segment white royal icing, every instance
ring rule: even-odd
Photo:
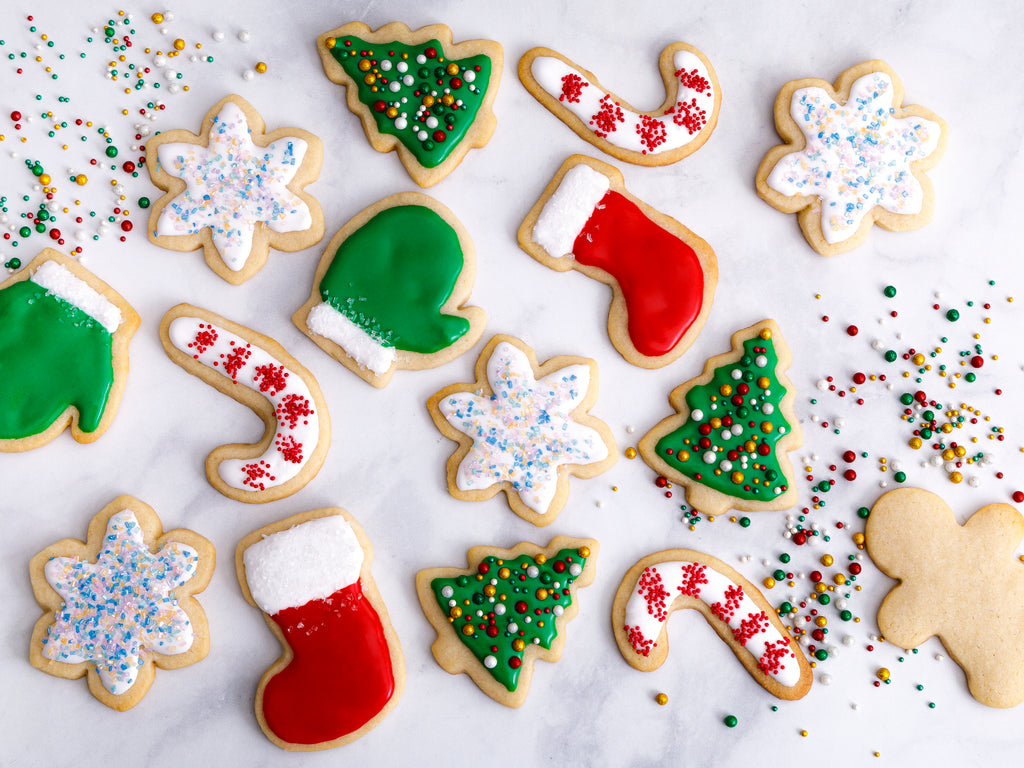
[[[287,187],[301,166],[308,146],[305,140],[295,137],[283,137],[265,147],[254,145],[244,110],[232,101],[225,103],[210,128],[207,146],[184,143],[160,144],[156,154],[164,171],[185,181],[186,189],[162,208],[155,230],[156,236],[181,236],[195,234],[209,226],[214,245],[227,266],[234,271],[241,270],[250,256],[256,227],[261,222],[277,233],[307,230],[312,226],[312,214],[304,201]]]
[[[214,325],[202,318],[181,315],[171,322],[168,334],[173,345],[202,364],[255,391],[268,399],[273,407],[277,423],[274,439],[263,455],[252,459],[227,459],[218,465],[218,474],[227,485],[238,490],[259,491],[286,483],[301,472],[316,448],[319,440],[319,417],[314,408],[314,400],[308,385],[301,375],[290,369],[264,349],[223,328]]]
[[[572,420],[571,413],[586,396],[590,383],[590,368],[586,365],[571,365],[553,372],[539,380],[535,379],[531,363],[524,352],[507,341],[496,345],[487,364],[487,376],[494,395],[485,397],[468,392],[455,392],[438,404],[441,413],[452,426],[473,439],[473,445],[459,465],[456,476],[456,487],[463,491],[488,488],[497,483],[510,482],[525,506],[540,514],[546,514],[557,491],[559,465],[572,464],[584,465],[602,461],[608,457],[608,448],[598,431]]]
[[[627,603],[625,613],[625,628],[632,646],[639,654],[646,656],[656,643],[668,618],[672,602],[682,593],[703,601],[733,632],[737,640],[758,662],[760,669],[786,687],[793,687],[800,682],[801,668],[788,642],[770,621],[765,613],[744,591],[742,586],[733,584],[728,577],[704,564],[684,561],[669,561],[651,565],[642,572]]]
[[[246,580],[253,598],[262,611],[272,616],[285,608],[299,607],[313,600],[323,599],[358,580],[365,555],[350,524],[340,515],[331,515],[301,523],[289,529],[269,535],[246,549],[243,555]]]
[[[44,288],[50,293],[80,309],[102,325],[108,333],[113,334],[122,322],[122,315],[118,308],[85,282],[72,274],[66,267],[55,261],[46,261],[41,264],[30,277],[31,281]]]
[[[310,309],[306,320],[307,328],[313,333],[331,340],[344,349],[347,354],[361,366],[367,368],[377,375],[382,375],[388,371],[395,362],[397,355],[394,347],[384,345],[328,303],[322,302]]]
[[[679,85],[673,105],[666,114],[646,115],[626,108],[609,93],[592,81],[580,70],[555,57],[539,56],[532,61],[531,73],[541,88],[559,100],[560,104],[575,115],[597,136],[620,148],[640,153],[655,155],[683,147],[700,135],[714,109],[715,93],[706,67],[699,57],[685,49],[674,53],[673,63]]]
[[[924,199],[923,187],[911,171],[910,163],[928,157],[937,148],[941,133],[940,124],[917,116],[893,118],[894,87],[891,79],[885,72],[872,72],[855,80],[845,105],[838,105],[822,87],[808,87],[794,91],[790,104],[790,115],[803,134],[806,142],[804,149],[782,157],[767,178],[767,185],[783,195],[817,195],[821,200],[821,230],[826,243],[833,244],[845,241],[856,232],[864,217],[877,205],[892,213],[914,215],[921,212]]]

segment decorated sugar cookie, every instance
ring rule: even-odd
[[[643,203],[626,191],[621,173],[610,165],[574,154],[563,165],[519,228],[518,239],[522,248],[541,263],[558,271],[576,270],[611,287],[613,296],[608,318],[608,332],[613,345],[629,363],[646,368],[658,368],[675,361],[695,341],[709,313],[717,283],[718,269],[715,254],[706,242],[677,221]]]
[[[255,700],[256,718],[271,742],[289,751],[322,750],[350,743],[377,726],[399,701],[406,673],[401,647],[370,571],[373,553],[369,541],[352,516],[340,508],[327,508],[300,514],[259,529],[241,540],[236,551],[236,571],[246,601],[262,610],[268,626],[281,644],[282,654],[260,679]]]
[[[128,374],[128,344],[140,323],[140,317],[124,299],[78,263],[54,250],[45,249],[19,273],[0,284],[0,439],[0,452],[19,452],[37,448],[53,440],[70,425],[72,438],[81,443],[92,443],[106,431],[115,416]]]
[[[420,187],[429,187],[444,178],[460,164],[470,149],[485,146],[497,125],[492,109],[503,65],[502,47],[492,40],[473,40],[453,44],[451,29],[439,23],[414,30],[397,21],[373,30],[361,22],[352,22],[320,35],[316,44],[328,79],[346,87],[348,108],[361,118],[368,140],[378,152],[396,151],[410,176]]]
[[[214,545],[191,530],[177,529],[165,533],[155,511],[139,500],[125,494],[109,504],[90,521],[86,542],[68,538],[48,547],[31,559],[30,572],[35,599],[46,612],[35,624],[30,647],[30,663],[46,673],[66,679],[88,678],[88,689],[98,700],[117,711],[126,711],[140,702],[155,679],[155,668],[177,670],[206,658],[210,641],[205,613],[193,596],[206,588],[215,567]]]
[[[949,131],[944,121],[925,107],[903,105],[904,88],[894,72],[884,61],[872,60],[843,71],[833,87],[829,82],[813,78],[790,81],[779,92],[774,110],[777,131],[786,143],[773,148],[763,159],[756,175],[757,192],[766,202],[784,213],[796,213],[805,238],[818,253],[827,256],[849,251],[865,241],[874,223],[893,232],[919,228],[932,219],[935,195],[927,173],[943,155]]]
[[[905,649],[911,650],[937,635],[953,660],[964,670],[970,695],[989,707],[1014,707],[1024,702],[1024,565],[1014,553],[1024,537],[1024,517],[1010,504],[990,504],[977,511],[961,526],[951,508],[938,495],[919,488],[901,488],[882,495],[873,505],[865,527],[867,553],[885,574],[900,581],[883,600],[878,613],[878,626],[887,641]]]
[[[560,356],[539,364],[534,351],[519,339],[498,334],[486,345],[476,364],[476,382],[449,386],[429,398],[428,409],[439,430],[460,445],[447,462],[448,489],[454,497],[471,501],[487,500],[503,490],[514,513],[537,526],[551,524],[568,499],[570,475],[587,479],[608,470],[619,457],[608,425],[588,413],[598,394],[597,363],[587,358]]]
[[[280,499],[295,493],[317,474],[326,456],[330,443],[330,421],[325,401],[315,377],[274,340],[208,311],[182,303],[170,310],[161,321],[160,333],[165,350],[172,361],[215,388],[253,410],[265,422],[266,430],[260,442],[254,445],[238,444],[222,445],[211,452],[206,461],[206,473],[210,483],[224,495],[249,503],[261,503]]]
[[[164,131],[146,141],[147,165],[153,183],[167,193],[153,205],[149,220],[149,240],[169,250],[191,251],[203,248],[207,264],[223,279],[237,286],[250,278],[265,264],[270,248],[283,251],[298,251],[317,243],[324,235],[324,223],[319,203],[303,189],[319,176],[323,153],[319,138],[299,128],[281,128],[266,134],[264,120],[249,103],[235,94],[220,100],[205,116],[199,136],[185,130]]]
[[[576,591],[594,581],[598,543],[591,539],[555,537],[545,549],[525,542],[507,550],[481,546],[468,550],[468,568],[435,568],[420,571],[416,577],[416,588],[423,611],[438,634],[431,651],[441,667],[451,674],[466,673],[489,697],[509,707],[520,707],[526,700],[536,659],[558,662],[565,644],[567,623],[579,613]]]
[[[803,698],[812,686],[812,673],[809,663],[778,617],[776,611],[755,586],[721,560],[693,550],[674,549],[655,553],[639,561],[626,573],[616,594],[612,611],[612,622],[617,644],[625,660],[636,669],[649,672],[662,666],[668,654],[667,622],[671,613],[683,609],[695,609],[702,615],[758,683],[776,697],[788,700]]]
[[[422,193],[400,193],[384,199],[361,211],[336,234],[327,247],[318,266],[310,298],[292,317],[295,324],[326,352],[373,386],[385,387],[397,369],[418,370],[442,365],[468,350],[477,341],[485,328],[486,316],[481,308],[466,305],[475,279],[475,252],[469,234],[448,208]]]
[[[664,48],[658,65],[668,94],[662,106],[651,112],[638,111],[618,96],[605,90],[594,75],[556,51],[541,47],[529,50],[519,62],[519,78],[533,96],[581,137],[602,151],[623,161],[643,165],[664,165],[677,162],[702,147],[715,129],[721,102],[721,93],[715,72],[707,58],[697,49],[685,43],[678,42]]]
[[[720,515],[731,509],[746,511],[787,509],[796,503],[797,493],[788,453],[803,444],[801,430],[793,409],[796,391],[784,373],[791,361],[791,354],[775,321],[766,319],[732,335],[732,351],[708,359],[702,374],[677,387],[670,395],[670,403],[678,413],[661,421],[640,441],[639,450],[647,464],[667,478],[685,486],[687,503],[707,515]]]

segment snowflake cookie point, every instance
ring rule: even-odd
[[[68,680],[88,676],[89,689],[96,698],[114,710],[126,711],[140,702],[154,680],[154,668],[177,669],[204,659],[209,649],[209,634],[204,611],[193,596],[207,587],[215,564],[214,545],[191,530],[180,529],[164,533],[158,515],[146,504],[130,496],[121,496],[106,506],[90,522],[86,543],[68,538],[49,547],[32,558],[30,571],[34,594],[39,605],[47,611],[35,624],[30,651],[31,664],[45,672]]]
[[[628,664],[642,671],[653,671],[663,664],[668,654],[667,621],[675,610],[694,609],[701,613],[757,682],[776,697],[786,700],[801,699],[811,688],[813,677],[810,665],[769,602],[754,585],[721,560],[694,550],[674,549],[655,553],[642,559],[627,571],[617,591],[612,608],[612,621],[618,648]]]
[[[774,105],[777,131],[786,143],[775,147],[763,158],[755,179],[759,195],[772,206],[785,213],[796,213],[805,238],[818,253],[829,256],[850,250],[865,242],[873,223],[892,231],[914,230],[931,220],[934,209],[934,190],[926,172],[938,162],[945,148],[949,129],[941,118],[919,105],[903,106],[903,86],[893,70],[884,62],[875,59],[845,70],[834,85],[814,78],[788,82],[781,90]]]
[[[448,488],[453,497],[478,502],[504,491],[514,513],[539,527],[552,523],[568,499],[570,475],[582,478],[594,477],[610,468],[619,458],[615,442],[608,425],[588,413],[597,398],[597,364],[591,359],[563,355],[539,364],[533,350],[519,339],[498,334],[485,346],[476,365],[476,382],[451,385],[429,398],[428,409],[439,431],[460,444],[447,463]]]
[[[266,133],[263,119],[249,103],[235,94],[223,98],[206,114],[199,136],[183,129],[163,132],[146,143],[147,164],[153,183],[166,192],[152,207],[149,220],[149,240],[169,250],[191,251],[203,248],[207,265],[226,281],[237,286],[253,276],[266,262],[270,249],[293,252],[313,245],[324,236],[324,221],[319,203],[303,189],[318,178],[324,152],[319,138],[303,129],[285,127]]]
[[[510,549],[479,546],[468,551],[468,568],[433,568],[418,572],[415,585],[423,611],[438,635],[431,649],[436,660],[450,674],[466,673],[489,697],[508,707],[520,707],[526,700],[536,659],[557,662],[566,643],[566,626],[578,613],[577,589],[593,582],[599,546],[596,540],[556,537],[543,549],[532,543],[521,543]],[[478,610],[462,609],[466,606],[483,606]]]

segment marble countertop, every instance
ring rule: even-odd
[[[645,675],[623,662],[610,629],[611,602],[624,572],[643,556],[672,546],[706,550],[760,584],[789,553],[795,586],[765,590],[773,604],[807,599],[814,569],[830,574],[858,552],[853,536],[864,528],[856,511],[896,484],[894,474],[944,496],[960,519],[1024,487],[1023,423],[1016,400],[1024,391],[1018,222],[1024,203],[1024,52],[1018,40],[1024,12],[1016,2],[990,2],[971,10],[956,2],[631,3],[466,2],[286,3],[177,0],[162,26],[149,18],[160,6],[126,6],[136,33],[122,63],[102,40],[107,10],[21,3],[4,8],[0,67],[0,194],[8,196],[9,225],[38,197],[23,161],[41,158],[54,175],[57,201],[106,216],[114,205],[129,206],[134,228],[81,241],[86,265],[125,296],[141,315],[127,388],[113,426],[93,445],[78,445],[66,433],[38,451],[0,455],[0,765],[172,765],[199,758],[223,765],[427,764],[736,766],[774,762],[850,765],[995,764],[1020,759],[1022,709],[992,710],[970,698],[964,676],[935,638],[908,653],[878,639],[876,608],[893,584],[863,555],[847,623],[827,608],[829,658],[816,664],[814,688],[801,702],[778,702],[754,682],[702,618],[684,611],[670,621],[671,652],[663,668]],[[307,296],[322,247],[271,255],[263,271],[237,288],[210,272],[199,253],[168,252],[147,242],[139,197],[158,197],[144,170],[137,179],[87,164],[102,151],[90,130],[105,126],[125,159],[137,157],[134,124],[196,131],[206,110],[229,92],[244,96],[273,128],[292,124],[321,136],[325,147],[322,177],[307,189],[323,206],[328,238],[356,213],[379,198],[416,187],[394,157],[372,151],[340,88],[324,78],[314,43],[318,34],[357,18],[369,25],[448,23],[456,39],[495,38],[505,51],[493,139],[427,193],[454,210],[475,241],[478,268],[471,302],[487,310],[487,331],[470,353],[436,370],[397,373],[386,390],[374,390],[321,352],[289,320]],[[519,336],[544,359],[565,353],[592,357],[600,367],[600,397],[591,412],[609,424],[623,452],[669,412],[668,393],[727,348],[731,333],[768,316],[777,320],[788,342],[805,445],[794,453],[801,501],[792,511],[751,513],[749,528],[721,518],[690,524],[644,462],[624,457],[604,476],[572,481],[569,502],[553,524],[541,530],[513,515],[502,496],[480,503],[459,502],[446,492],[444,464],[455,445],[436,430],[425,407],[428,396],[450,383],[470,380],[477,354],[495,332]],[[704,148],[673,166],[646,169],[614,161],[632,194],[683,223],[713,245],[721,269],[717,295],[703,332],[683,358],[657,371],[635,369],[619,356],[605,334],[608,288],[577,273],[557,274],[528,257],[515,243],[518,226],[563,160],[574,152],[600,157],[533,99],[515,76],[519,56],[535,45],[552,47],[597,74],[603,84],[641,108],[662,103],[659,51],[679,39],[699,47],[714,64],[724,94],[718,128]],[[255,685],[280,650],[259,612],[243,600],[233,566],[235,545],[251,531],[287,516],[326,506],[343,506],[359,520],[375,549],[373,573],[401,641],[408,673],[403,698],[381,725],[355,743],[322,754],[285,755],[262,735],[252,714]],[[47,676],[28,664],[28,641],[39,612],[29,584],[28,559],[64,537],[84,538],[91,516],[123,492],[154,507],[166,528],[191,527],[217,546],[219,565],[201,598],[213,642],[207,660],[181,670],[161,671],[141,705],[121,715],[95,701],[84,683]],[[759,200],[752,181],[761,157],[779,141],[772,120],[773,99],[784,82],[808,76],[832,81],[846,68],[873,57],[887,61],[904,82],[907,102],[928,106],[951,127],[946,155],[930,174],[936,190],[936,220],[909,234],[874,230],[861,248],[826,260],[807,247],[794,218]],[[449,676],[430,655],[435,634],[417,602],[413,576],[423,567],[463,566],[470,546],[546,543],[555,535],[589,536],[602,542],[595,583],[582,590],[561,661],[537,664],[526,705],[513,711],[490,700],[465,676]],[[277,339],[317,377],[330,408],[334,441],[321,472],[301,492],[270,504],[248,505],[223,497],[204,479],[204,456],[221,442],[256,440],[264,427],[249,412],[175,366],[161,348],[157,326],[168,308],[187,300]],[[953,484],[929,447],[912,450],[898,395],[920,388],[968,416],[957,438],[990,461],[965,466],[963,483]],[[106,77],[108,61],[144,74],[145,88],[129,93]],[[36,234],[14,248],[0,240],[0,257],[28,260],[52,240]],[[819,534],[802,548],[784,536],[803,508]],[[883,351],[914,348],[932,368],[919,375],[911,362],[885,363]],[[985,360],[973,383],[952,377],[977,344]],[[152,60],[178,37],[187,42],[182,58],[159,67]],[[856,480],[843,480],[842,453],[856,451]],[[91,180],[78,190],[66,178],[83,171]],[[16,131],[6,114],[16,109],[28,116]],[[856,371],[870,377],[855,393],[849,387]],[[153,121],[137,114],[159,96]],[[109,185],[112,176],[124,183],[124,202]],[[881,667],[891,670],[889,683],[875,685]],[[260,60],[268,71],[245,78]],[[836,477],[827,495],[816,486]],[[56,120],[70,125],[48,137]]]

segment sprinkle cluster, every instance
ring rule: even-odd
[[[70,664],[93,661],[105,689],[119,696],[130,689],[149,654],[173,655],[186,652],[192,645],[194,634],[191,623],[172,592],[196,574],[199,554],[192,548],[176,542],[168,542],[155,553],[150,552],[136,518],[129,509],[113,515],[108,522],[103,546],[94,564],[77,557],[55,557],[46,564],[44,571],[47,581],[64,601],[43,641],[43,657]]]

